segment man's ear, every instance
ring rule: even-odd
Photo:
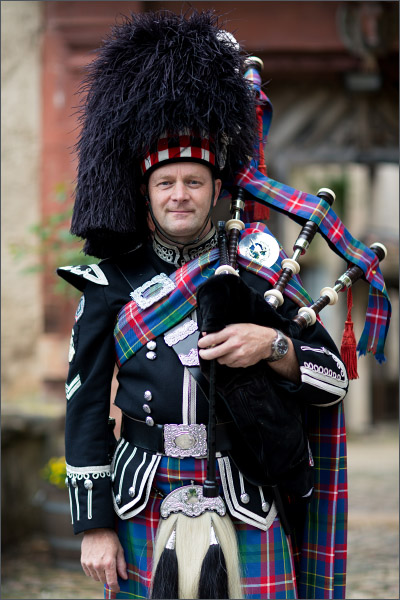
[[[216,204],[220,193],[222,184],[222,180],[220,179],[215,179],[215,193],[213,206],[215,207]]]
[[[146,203],[146,205],[147,207],[150,202],[150,200],[148,192],[148,186],[144,183],[143,182],[140,186],[140,191],[144,198]]]

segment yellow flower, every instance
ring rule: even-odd
[[[66,487],[65,485],[66,469],[65,457],[64,456],[60,457],[51,457],[44,467],[40,470],[40,474],[43,479],[47,481],[51,484],[57,487],[62,489]]]

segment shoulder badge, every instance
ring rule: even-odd
[[[79,302],[75,315],[75,321],[77,322],[83,314],[85,305],[85,297],[86,296],[82,295]]]
[[[59,267],[58,272],[63,277],[62,271],[65,271],[88,280],[94,283],[105,286],[110,284],[109,283],[104,273],[100,267],[96,264],[90,264],[92,265],[87,265],[69,266]]]

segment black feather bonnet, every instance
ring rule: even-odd
[[[96,58],[88,67],[88,74],[81,87],[85,97],[80,110],[81,131],[77,147],[79,163],[71,232],[86,240],[84,252],[101,258],[130,250],[148,236],[145,203],[140,191],[141,177],[140,162],[147,151],[166,132],[173,135],[187,129],[209,133],[214,140],[217,156],[226,155],[225,163],[218,176],[227,182],[240,164],[247,163],[252,154],[256,135],[255,99],[249,84],[244,78],[244,59],[238,44],[220,29],[216,15],[212,11],[194,12],[188,17],[167,12],[134,14],[112,29],[111,34],[100,49]]]

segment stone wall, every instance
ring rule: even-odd
[[[38,395],[40,387],[37,349],[42,323],[42,311],[40,281],[40,274],[22,275],[22,269],[32,264],[32,255],[36,239],[29,231],[29,227],[38,222],[40,217],[41,101],[41,37],[43,28],[42,17],[42,3],[34,1],[7,1],[1,3],[1,40],[2,62],[1,94],[2,110],[1,130],[2,153],[2,232],[1,241],[2,263],[2,365],[3,403],[39,401]],[[29,249],[29,256],[21,262],[15,260],[11,250],[13,246],[19,249],[26,245]]]
[[[2,326],[1,331],[2,357],[2,542],[5,547],[41,527],[41,512],[34,500],[42,483],[38,473],[52,453],[62,453],[60,416],[47,415],[41,392],[41,372],[39,354],[40,335],[43,327],[43,316],[40,273],[24,274],[23,270],[38,261],[35,256],[36,238],[28,229],[40,221],[41,207],[40,185],[41,161],[42,61],[43,7],[41,2],[32,1],[24,2],[7,1],[1,3],[1,49],[2,53],[1,90],[2,113],[1,120],[2,170],[1,192],[2,196],[2,229],[1,242],[2,264]],[[16,260],[14,252],[24,248],[27,254],[22,261]]]

